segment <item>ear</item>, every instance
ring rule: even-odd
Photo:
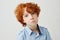
[[[24,24],[25,22],[23,17],[23,19]]]

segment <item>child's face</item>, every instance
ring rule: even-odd
[[[26,23],[28,25],[32,26],[37,24],[38,20],[38,18],[37,13],[33,13],[31,14],[26,11],[26,8],[24,11],[23,17],[24,23]]]

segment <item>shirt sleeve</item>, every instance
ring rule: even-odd
[[[50,35],[47,29],[46,30],[46,40],[52,40]]]

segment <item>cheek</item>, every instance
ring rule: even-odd
[[[24,18],[24,22],[27,23],[29,22],[29,18]]]
[[[39,18],[36,16],[34,16],[34,19],[37,20]]]

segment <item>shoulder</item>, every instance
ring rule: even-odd
[[[24,28],[23,30],[19,32],[17,36],[17,40],[23,40],[24,38],[25,32]]]
[[[24,36],[25,32],[25,29],[21,30],[18,34],[18,36]]]
[[[46,30],[48,29],[42,26],[40,26],[38,27],[42,30]]]
[[[48,29],[42,26],[39,27],[39,28],[41,32],[42,34],[43,32],[43,34],[48,32]]]
[[[41,32],[43,35],[46,35],[46,40],[52,40],[49,32],[47,28],[40,26]]]

